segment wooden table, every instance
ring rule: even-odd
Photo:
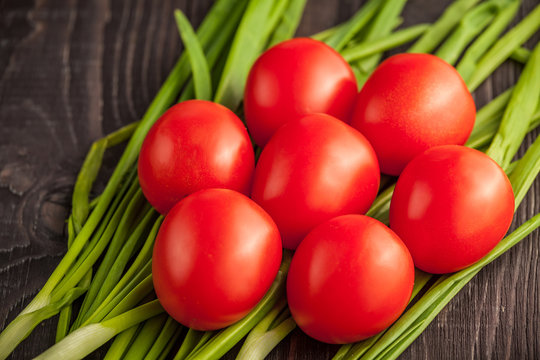
[[[75,178],[91,142],[119,127],[139,119],[174,63],[181,49],[179,38],[173,22],[172,9],[182,8],[196,26],[210,7],[211,1],[94,0],[90,1],[58,0],[2,0],[0,7],[0,329],[18,314],[42,286],[66,250],[65,220],[70,209],[70,195]],[[521,243],[486,268],[468,284],[403,355],[402,359],[540,359],[540,233],[536,231]],[[337,1],[309,0],[298,34],[308,35],[336,24],[350,17],[363,1]],[[338,348],[311,340],[297,329],[270,355],[270,359],[329,359]],[[517,81],[521,66],[508,62],[476,91],[475,98],[479,107]],[[53,344],[56,322],[55,317],[39,326],[14,352],[11,359],[29,359]],[[410,0],[403,13],[404,25],[435,20],[449,1]],[[516,214],[514,227],[540,210],[540,182],[538,178]],[[121,151],[117,149],[107,157],[103,179],[111,172]],[[538,4],[539,0],[525,0],[517,18],[522,18]],[[538,136],[538,130],[527,136],[519,155]],[[540,38],[537,33],[527,45],[530,49]],[[105,352],[101,349],[91,358],[101,358]],[[102,180],[96,187],[98,191],[105,185]]]

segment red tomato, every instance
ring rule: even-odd
[[[139,181],[145,197],[160,213],[165,214],[182,198],[196,191],[210,187],[228,188],[245,193],[249,192],[254,165],[254,153],[248,134],[241,120],[231,111],[222,105],[202,100],[191,100],[175,105],[165,112],[149,131],[143,143],[140,153],[138,164]]]
[[[279,232],[274,222],[257,204],[242,194],[226,189],[206,189],[193,194],[180,201],[167,215],[159,231],[154,248],[152,263],[153,280],[155,289],[161,304],[172,317],[184,325],[199,330],[212,330],[225,327],[241,319],[257,304],[272,284],[280,265],[282,252]]]
[[[280,230],[284,246],[289,249],[295,249],[308,232],[317,225],[338,215],[353,213],[365,213],[375,198],[378,190],[380,175],[376,156],[372,148],[363,135],[348,125],[328,115],[314,114],[286,124],[276,132],[261,154],[255,170],[252,193],[252,198],[270,214]]]
[[[448,273],[462,269],[476,262],[490,251],[503,237],[511,224],[514,208],[514,198],[511,185],[503,170],[488,156],[476,150],[460,146],[441,146],[429,150],[412,160],[399,177],[391,202],[390,211],[390,226],[401,238],[409,249],[417,267],[429,273]]]
[[[376,334],[391,325],[404,310],[411,296],[414,282],[414,265],[408,250],[396,234],[379,221],[363,215],[344,215],[333,219],[318,226],[303,240],[294,254],[287,278],[287,295],[290,311],[295,321],[304,332],[315,339],[329,343],[347,343],[359,341]]]
[[[474,101],[459,73],[450,65],[436,56],[425,54],[400,54],[391,57],[382,63],[368,79],[358,96],[351,125],[363,133],[372,144],[377,154],[382,172],[391,175],[399,175],[408,162],[416,156],[431,147],[441,145],[464,145],[470,134],[474,124],[476,112]]]
[[[324,43],[308,38],[297,38],[280,43],[262,54],[252,67],[247,81],[244,100],[245,117],[248,128],[255,142],[260,146],[264,146],[276,130],[285,123],[311,113],[326,113],[346,122],[349,122],[357,91],[357,85],[354,74],[346,61],[335,51]]]

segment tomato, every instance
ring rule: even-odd
[[[152,268],[154,286],[160,302],[166,311],[179,322],[196,330],[212,330],[225,327],[241,319],[257,304],[272,284],[280,265],[282,252],[279,232],[274,222],[255,202],[240,193],[226,189],[206,189],[195,193],[183,199],[168,213],[159,231],[153,251]]]
[[[353,213],[365,213],[375,198],[378,190],[380,175],[376,156],[371,146],[362,134],[340,120],[324,114],[314,114],[286,124],[278,130],[263,150],[256,166],[251,197],[270,214],[280,230],[284,246],[289,249],[295,249],[308,232],[317,225],[338,215]]]
[[[357,91],[357,84],[351,68],[341,55],[324,43],[308,38],[297,38],[280,43],[263,53],[255,63],[250,71],[245,89],[244,106],[246,122],[251,135],[256,143],[261,146],[265,145],[276,130],[285,123],[311,113],[326,113],[346,122],[349,122]]]
[[[378,220],[362,215],[344,215],[330,220],[318,226],[304,239],[295,252],[289,270],[287,282],[287,297],[291,313],[298,326],[308,335],[318,340],[329,343],[347,343],[359,341],[376,334],[391,325],[404,310],[411,296],[414,282],[414,265],[408,250],[396,234]]]
[[[199,190],[213,187],[228,188],[248,194],[254,167],[254,153],[249,136],[241,120],[231,111],[222,105],[202,100],[191,100],[175,105],[165,112],[149,131],[142,145],[138,163],[138,174],[141,187],[146,198],[160,213],[166,214],[172,206],[185,196]]]
[[[399,175],[408,162],[427,149],[439,145],[461,145],[465,143],[473,129],[476,113],[474,101],[464,82],[455,68],[436,56],[425,54],[400,54],[391,57],[382,63],[369,78],[358,95],[351,124],[366,136],[373,146],[377,154],[382,172],[391,175]]]
[[[511,185],[503,170],[488,156],[476,150],[460,146],[451,145],[433,148],[420,155],[409,163],[399,178],[391,201],[390,212],[390,226],[401,238],[409,249],[417,267],[429,273],[448,273],[462,269],[476,262],[490,251],[503,237],[511,224],[514,208],[514,198]]]

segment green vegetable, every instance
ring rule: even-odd
[[[267,314],[249,333],[245,341],[236,358],[238,360],[247,360],[264,359],[274,347],[292,331],[297,326],[292,318],[288,310],[284,311],[287,305],[285,297],[282,297]],[[273,323],[282,312],[286,315],[285,319],[278,322],[277,326],[272,327]]]
[[[177,63],[140,123],[135,123],[95,142],[86,158],[74,188],[72,216],[68,220],[69,250],[47,283],[30,304],[0,335],[0,359],[4,359],[39,323],[61,311],[57,333],[57,343],[38,358],[79,358],[91,352],[119,333],[105,358],[133,357],[155,359],[166,357],[182,333],[181,326],[165,315],[156,300],[133,309],[152,294],[151,259],[152,246],[162,220],[145,205],[136,181],[135,164],[144,136],[155,121],[174,101],[184,86],[180,100],[196,97],[210,99],[215,88],[215,99],[235,109],[242,99],[244,84],[250,65],[264,48],[291,37],[300,20],[306,0],[276,1],[218,0],[195,34],[184,15],[178,11],[175,15],[186,50]],[[540,170],[540,141],[535,141],[521,160],[511,166],[510,161],[527,131],[540,124],[538,108],[539,90],[533,87],[540,82],[538,65],[540,61],[538,45],[533,54],[519,46],[540,27],[539,6],[521,23],[509,32],[484,55],[517,12],[519,1],[489,0],[470,10],[478,0],[457,0],[433,26],[419,25],[390,33],[398,22],[404,0],[371,0],[349,21],[315,36],[340,50],[349,62],[360,60],[358,68],[367,75],[378,62],[382,52],[410,41],[423,34],[410,51],[432,51],[456,28],[439,50],[439,55],[453,62],[474,36],[492,21],[488,27],[468,49],[458,67],[473,90],[508,57],[528,62],[518,84],[513,92],[508,91],[478,112],[477,122],[467,145],[478,148],[486,146],[494,135],[504,114],[500,129],[489,151],[509,172],[516,196],[516,208]],[[279,274],[267,295],[247,317],[218,333],[189,330],[175,359],[218,359],[249,333],[238,358],[263,358],[296,326],[282,301],[285,275],[290,261],[290,254],[286,254]],[[335,358],[393,358],[412,342],[444,306],[481,268],[540,225],[538,215],[505,239],[482,261],[458,273],[440,278],[417,303],[389,330],[363,342],[342,347]],[[89,195],[106,149],[132,137],[103,194],[90,201]],[[394,188],[391,184],[375,201],[368,214],[387,223],[389,202]],[[86,299],[70,334],[66,338],[71,318],[71,302],[86,292]],[[412,300],[432,276],[418,272]],[[106,249],[105,255],[91,283],[92,267]],[[351,40],[359,34],[367,38],[357,45]],[[264,30],[253,34],[253,25]],[[520,125],[517,131],[512,125],[517,119]]]
[[[179,349],[174,358],[174,360],[183,360],[187,358],[189,354],[193,351],[203,336],[204,332],[194,330],[190,328],[187,333]]]
[[[166,321],[159,334],[157,338],[154,342],[152,346],[144,358],[145,360],[149,360],[158,359],[159,355],[164,353],[170,341],[174,339],[176,334],[180,334],[181,327],[179,323],[178,323],[170,317],[167,317]]]
[[[342,50],[347,43],[364,27],[365,27],[375,14],[380,5],[380,1],[376,0],[370,0],[348,21],[338,28],[334,33],[324,40],[326,44],[332,47],[337,51]]]
[[[377,14],[367,28],[364,34],[364,41],[372,41],[377,40],[389,35],[407,0],[385,0],[379,9]],[[368,77],[378,64],[382,56],[382,53],[376,53],[366,58],[362,59],[355,64],[361,71],[361,73],[357,78],[359,87],[364,84]]]
[[[289,252],[284,252],[282,263],[275,280],[266,294],[253,310],[241,320],[234,324],[226,328],[221,331],[207,343],[196,352],[188,357],[189,360],[214,359],[218,359],[222,356],[229,350],[253,328],[272,308],[284,292],[286,276],[292,256]]]
[[[345,48],[341,53],[346,61],[350,62],[367,57],[371,55],[381,53],[385,51],[405,44],[413,40],[425,32],[431,26],[428,24],[418,24],[405,29],[399,30],[384,37],[379,38],[375,40],[362,42],[353,46]]]
[[[300,22],[306,2],[306,0],[291,0],[289,3],[288,8],[286,9],[280,22],[276,27],[272,36],[269,43],[268,48],[278,43],[291,38],[294,34]]]
[[[87,265],[90,261],[85,262],[91,250],[85,250],[80,259],[79,256],[83,250],[91,248],[99,244],[99,233],[104,231],[107,220],[114,212],[113,201],[119,201],[121,196],[117,194],[129,175],[133,170],[143,139],[150,128],[160,115],[171,105],[191,73],[187,58],[184,54],[179,59],[152,102],[136,129],[106,187],[83,226],[65,255],[44,286],[31,302],[21,313],[19,317],[45,307],[56,301],[50,295],[55,290],[55,298],[60,299],[67,294],[86,273],[79,274],[77,271],[83,263]],[[226,15],[237,5],[236,1],[219,0],[211,9],[199,28],[197,34],[202,45],[206,49],[213,38],[221,32],[222,25],[228,21]],[[31,331],[35,326],[25,321],[15,319],[0,335],[0,359],[4,359]],[[70,277],[69,281],[64,281],[62,291],[57,290],[57,286],[68,273],[78,275]],[[92,244],[88,244],[91,239],[95,240]],[[26,327],[19,326],[24,323]]]
[[[507,107],[504,113],[499,129],[486,153],[496,161],[502,168],[506,170],[514,155],[517,151],[527,132],[531,121],[536,110],[539,106],[540,98],[540,44],[538,44],[532,53],[513,91]],[[540,5],[538,6],[539,14],[540,17]],[[539,22],[538,26],[540,26],[540,18]]]
[[[124,355],[128,349],[133,340],[139,332],[141,325],[135,325],[125,330],[115,337],[114,340],[106,354],[104,360],[114,360],[123,358]]]
[[[435,54],[449,63],[454,65],[461,53],[472,40],[490,23],[504,6],[508,4],[508,0],[492,0],[483,2],[466,13],[455,30],[441,46]]]
[[[185,15],[179,10],[175,10],[174,14],[178,29],[186,50],[191,66],[193,74],[195,93],[198,99],[207,100],[212,100],[212,84],[209,67],[208,63],[201,45],[194,31]]]
[[[519,62],[523,64],[525,64],[528,60],[531,54],[531,51],[525,48],[521,47],[517,49],[510,55],[511,59]]]
[[[261,0],[259,1],[250,1],[236,33],[215,95],[214,101],[235,110],[243,98],[244,85],[250,68],[268,41],[269,28],[268,13],[272,10],[273,1],[267,0]],[[253,28],[262,29],[262,31],[253,32]]]
[[[481,57],[470,79],[466,80],[470,91],[474,91],[488,76],[533,34],[540,28],[540,5],[539,5],[531,12],[517,25],[506,33],[503,37],[499,39],[491,49]]]
[[[210,44],[207,46],[206,57],[206,62],[215,75],[210,76],[212,80],[212,87],[214,90],[217,86],[217,81],[223,69],[219,62],[224,53],[228,52],[228,46],[237,28],[238,24],[244,13],[245,8],[247,4],[247,0],[237,0],[231,3],[236,5],[227,15],[227,21],[222,24],[222,27]],[[177,102],[181,102],[195,97],[195,88],[193,78],[191,78],[182,92]]]
[[[464,13],[478,2],[478,0],[457,0],[447,7],[443,14],[421,38],[415,42],[413,46],[407,51],[413,53],[428,53],[433,51],[444,39],[460,21]]]
[[[73,360],[82,358],[98,348],[104,344],[116,335],[133,326],[164,312],[158,300],[154,300],[101,323],[91,324],[78,329],[50,348],[34,359],[39,360],[56,359]]]
[[[499,37],[500,35],[512,20],[515,16],[519,8],[520,4],[520,0],[514,0],[503,9],[495,18],[486,30],[476,39],[463,56],[457,67],[458,72],[459,72],[467,84],[472,74],[475,70],[479,60]]]
[[[168,317],[165,313],[164,313],[147,320],[146,320],[140,331],[134,339],[125,356],[125,358],[132,360],[143,360],[157,338]]]

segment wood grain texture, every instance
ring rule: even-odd
[[[66,250],[65,219],[70,209],[70,195],[76,175],[91,142],[118,127],[139,119],[171,68],[181,49],[172,14],[173,9],[181,7],[196,26],[210,7],[211,1],[154,0],[0,0],[0,329],[13,319],[40,289]],[[458,294],[419,338],[402,355],[401,359],[540,359],[540,233],[536,231],[521,243],[483,270]],[[309,0],[298,34],[308,35],[348,19],[363,2],[358,0],[337,1]],[[297,329],[270,354],[269,359],[329,359],[338,348],[311,340]],[[474,93],[479,107],[516,82],[522,66],[507,62]],[[11,359],[28,359],[38,354],[54,342],[56,319],[52,319],[39,326],[13,353]],[[410,0],[403,11],[404,25],[435,20],[449,1]],[[540,183],[537,179],[516,214],[513,228],[540,211]],[[118,148],[106,159],[103,178],[109,175],[120,153]],[[522,18],[540,3],[536,0],[525,0],[517,18]],[[528,135],[520,154],[539,135],[536,131]],[[530,49],[540,38],[537,33],[527,44]],[[90,358],[101,358],[105,351],[99,350]],[[101,181],[96,191],[104,187]]]

